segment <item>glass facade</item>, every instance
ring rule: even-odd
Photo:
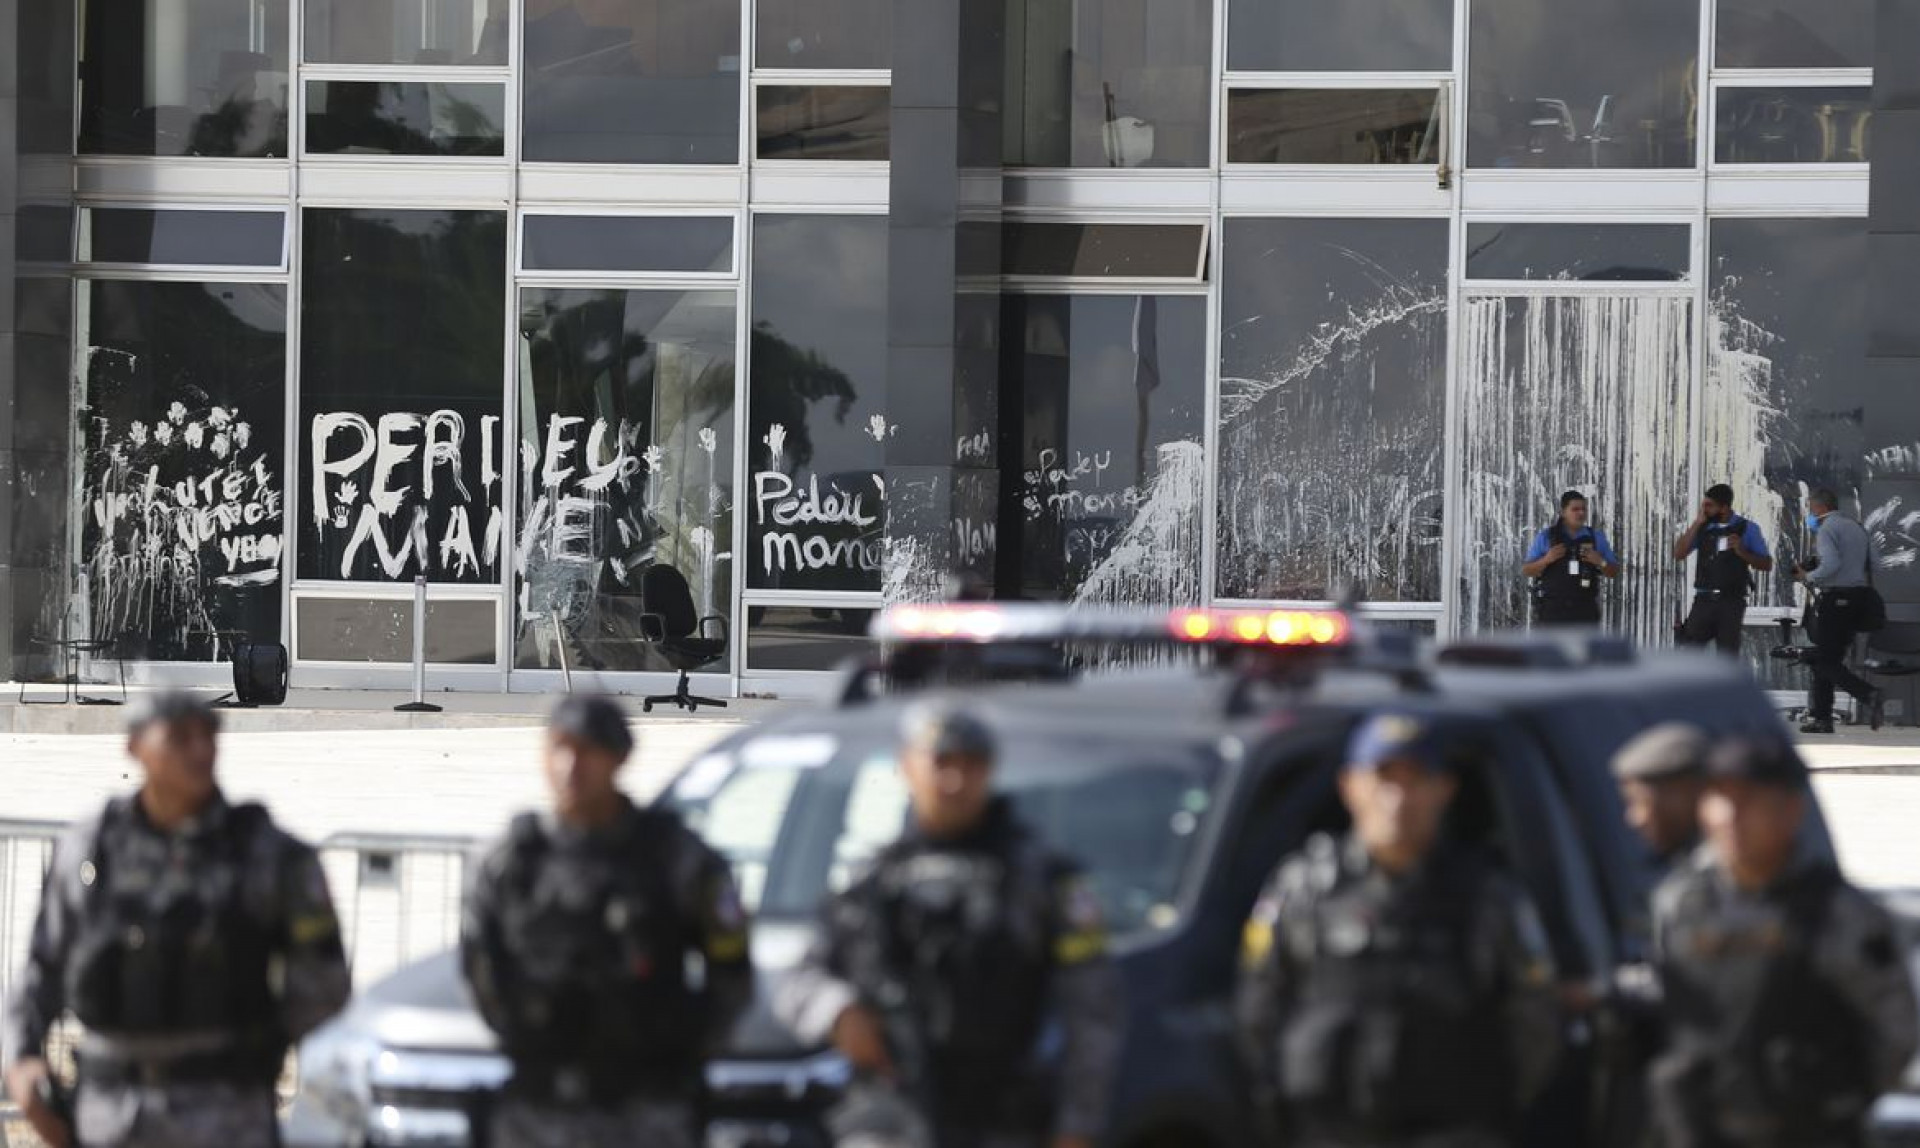
[[[984,30],[914,32],[946,8],[856,0],[175,0],[85,1],[72,114],[76,210],[22,203],[13,249],[78,281],[70,306],[77,402],[64,529],[86,621],[161,673],[218,661],[241,638],[286,641],[300,673],[399,674],[411,653],[415,579],[426,580],[428,661],[462,685],[549,688],[564,670],[627,689],[686,660],[675,639],[720,638],[696,672],[747,680],[827,670],[853,652],[875,609],[962,568],[1004,596],[1057,601],[1315,603],[1353,596],[1395,627],[1445,634],[1526,622],[1522,552],[1566,488],[1585,490],[1629,569],[1604,602],[1609,621],[1647,641],[1667,642],[1688,574],[1668,553],[1702,487],[1726,480],[1783,554],[1797,553],[1804,491],[1828,484],[1855,498],[1887,546],[1917,549],[1882,483],[1891,445],[1865,412],[1882,398],[1866,355],[1873,20],[1865,0],[1345,0],[1018,0]],[[1767,579],[1752,625],[1798,608],[1795,587]]]

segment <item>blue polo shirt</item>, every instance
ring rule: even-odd
[[[1589,543],[1608,565],[1619,566],[1619,561],[1604,532],[1588,526],[1576,532],[1564,532],[1570,541],[1578,543]],[[1541,560],[1552,546],[1551,537],[1553,526],[1539,530],[1524,560],[1528,564]]]

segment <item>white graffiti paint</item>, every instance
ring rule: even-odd
[[[1677,297],[1543,297],[1470,298],[1465,310],[1461,424],[1472,429],[1459,444],[1464,480],[1458,577],[1460,622],[1466,631],[1519,625],[1528,617],[1526,581],[1517,573],[1532,532],[1553,518],[1560,490],[1572,488],[1593,492],[1597,522],[1613,538],[1630,575],[1614,587],[1610,624],[1646,641],[1666,640],[1685,595],[1688,572],[1671,558],[1671,541],[1684,525],[1691,426],[1691,302]]]
[[[1221,415],[1224,420],[1236,420],[1263,399],[1317,373],[1341,357],[1352,355],[1377,333],[1415,321],[1423,316],[1436,316],[1444,321],[1447,304],[1444,293],[1423,290],[1405,282],[1389,283],[1383,296],[1362,307],[1349,308],[1346,320],[1325,325],[1310,338],[1291,363],[1276,372],[1255,377],[1229,377],[1221,379]]]
[[[339,577],[353,579],[360,557],[371,551],[384,578],[403,581],[418,575],[458,579],[484,578],[497,572],[505,525],[498,498],[497,476],[489,475],[478,503],[461,475],[467,439],[464,417],[448,409],[426,413],[386,412],[374,422],[355,412],[322,412],[310,420],[310,512],[323,552],[339,546]],[[496,435],[498,418],[483,418],[483,440]],[[484,527],[476,534],[473,522],[476,513],[483,517]],[[451,498],[438,485],[443,480],[451,487]]]
[[[1138,507],[1105,554],[1086,575],[1074,592],[1073,601],[1087,603],[1176,605],[1201,601],[1202,518],[1205,500],[1205,453],[1201,442],[1177,441],[1161,444],[1155,452],[1155,472],[1138,498]]]
[[[227,626],[219,601],[223,593],[277,585],[281,575],[283,500],[275,469],[263,453],[235,454],[222,447],[223,436],[160,434],[188,420],[188,409],[178,401],[153,431],[137,420],[118,428],[102,420],[95,445],[86,458],[83,482],[85,548],[81,563],[88,628],[97,635],[138,634],[169,655],[217,658],[222,651],[218,632]],[[187,426],[225,425],[197,418]]]
[[[1349,307],[1346,320],[1326,325],[1255,377],[1231,381],[1221,410],[1217,592],[1229,598],[1331,598],[1350,588],[1375,601],[1439,600],[1443,457],[1441,369],[1446,345],[1445,292],[1393,278],[1371,261],[1349,254],[1372,269],[1385,294],[1367,305]]]

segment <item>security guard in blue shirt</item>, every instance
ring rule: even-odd
[[[1741,648],[1744,619],[1753,584],[1752,574],[1772,571],[1774,562],[1759,526],[1733,511],[1733,488],[1723,483],[1707,489],[1695,520],[1675,542],[1673,557],[1680,562],[1696,559],[1694,603],[1678,634],[1681,646],[1714,646],[1728,656],[1737,656]]]
[[[1597,625],[1601,622],[1600,593],[1602,580],[1619,577],[1620,563],[1605,534],[1590,524],[1588,499],[1578,491],[1568,491],[1561,496],[1559,518],[1536,534],[1521,570],[1534,581],[1534,622],[1539,625]]]

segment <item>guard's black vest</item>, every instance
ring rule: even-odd
[[[1746,599],[1752,586],[1749,566],[1731,549],[1722,550],[1719,543],[1722,538],[1741,539],[1746,531],[1748,521],[1735,514],[1726,524],[1710,523],[1702,528],[1696,538],[1696,568],[1694,586],[1697,591],[1711,592],[1724,599]]]
[[[1435,857],[1421,874],[1394,886],[1349,878],[1331,853],[1316,870],[1306,905],[1283,918],[1276,943],[1287,945],[1304,978],[1290,993],[1296,1003],[1280,1034],[1281,1095],[1302,1126],[1363,1142],[1477,1128],[1500,1134],[1513,1120],[1517,1086],[1502,1022],[1501,986],[1492,981],[1491,956],[1472,951],[1487,868],[1457,853]]]
[[[1545,612],[1574,616],[1597,612],[1600,589],[1598,572],[1582,564],[1576,574],[1569,565],[1576,561],[1576,548],[1597,546],[1598,536],[1591,532],[1578,542],[1567,532],[1562,522],[1556,520],[1547,530],[1548,549],[1555,545],[1566,546],[1567,554],[1560,561],[1549,563],[1536,580],[1534,596]]]
[[[154,883],[159,874],[126,873],[128,844],[141,832],[133,798],[121,798],[108,803],[81,871],[84,892],[80,922],[66,966],[66,998],[75,1015],[89,1029],[113,1035],[148,1036],[226,1031],[235,1035],[235,1049],[270,1053],[279,1044],[277,1012],[268,972],[277,934],[270,907],[249,905],[244,887],[257,860],[256,842],[271,824],[265,809],[252,804],[229,807],[219,828],[196,838],[176,838],[172,863],[190,868],[190,881]]]
[[[1813,956],[1829,906],[1843,882],[1829,867],[1794,874],[1772,896],[1782,909],[1779,928],[1729,925],[1717,885],[1704,874],[1693,879],[1675,907],[1663,981],[1674,1046],[1697,1064],[1690,1107],[1703,1122],[1729,1113],[1771,1125],[1773,1132],[1761,1141],[1782,1148],[1857,1142],[1863,1119],[1873,1100],[1869,1051],[1863,1024],[1840,993],[1815,972]]]
[[[619,831],[619,853],[599,864],[561,865],[554,862],[555,847],[539,817],[524,814],[512,823],[508,861],[500,876],[498,949],[492,956],[516,1020],[502,1036],[508,1054],[532,1087],[541,1071],[564,1067],[585,1071],[594,1095],[619,1096],[644,1087],[676,1087],[698,1073],[704,1035],[704,999],[689,983],[685,961],[698,941],[698,928],[680,908],[671,880],[672,847],[683,830],[677,816],[660,809],[638,809]]]
[[[908,838],[882,852],[865,884],[868,941],[859,946],[848,972],[862,999],[882,1011],[894,1053],[911,1089],[940,1128],[1044,1129],[1049,1115],[1033,1055],[1045,1025],[1052,936],[1052,864],[1043,847],[1013,823],[1009,810],[997,803],[986,827],[970,842],[955,845]]]

